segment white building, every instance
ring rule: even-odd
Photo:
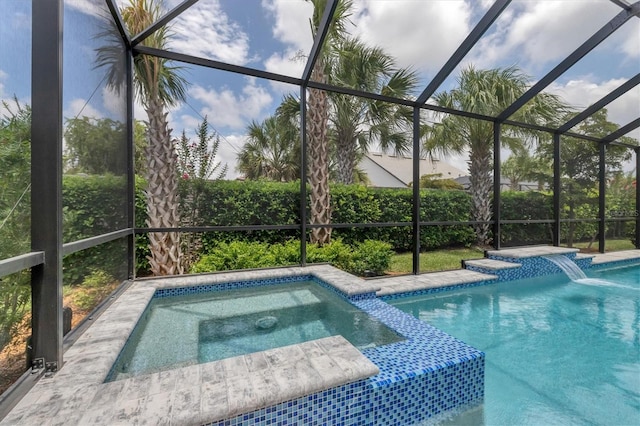
[[[362,159],[359,166],[367,175],[373,187],[404,188],[410,185],[413,179],[413,159],[409,156],[400,156],[377,153],[367,153]],[[435,159],[420,159],[420,176],[427,174],[435,175],[439,174],[441,179],[455,179],[461,177],[468,176],[468,172],[457,168],[444,161]]]

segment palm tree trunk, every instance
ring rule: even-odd
[[[147,187],[146,191],[147,207],[147,225],[151,228],[176,228],[180,226],[180,219],[178,209],[178,192],[175,150],[170,140],[170,132],[168,128],[167,115],[164,110],[164,104],[158,99],[151,99],[146,110],[149,118],[149,144],[146,149],[145,155],[147,163]],[[152,275],[174,275],[183,273],[182,260],[182,254],[180,246],[180,234],[176,232],[153,232],[149,234],[151,256],[149,258]]]
[[[336,163],[337,167],[337,181],[346,185],[354,183],[354,172],[356,160],[356,141],[347,135],[337,134],[337,145],[336,149],[338,154]]]
[[[472,197],[472,221],[490,221],[492,214],[491,194],[492,186],[492,180],[491,176],[492,166],[492,155],[491,150],[480,145],[475,147],[471,150],[469,170],[470,174],[470,190]],[[490,241],[489,235],[490,223],[473,225],[476,233],[477,243],[482,246],[488,245]]]
[[[307,115],[307,131],[309,142],[308,150],[309,160],[308,180],[311,187],[310,198],[310,224],[330,224],[331,218],[331,211],[329,181],[329,166],[327,137],[328,115],[328,98],[326,92],[316,89],[309,89]],[[330,242],[331,227],[311,229],[311,242],[322,245]],[[326,78],[323,71],[325,62],[320,57],[312,73],[312,80],[321,82],[325,82]]]

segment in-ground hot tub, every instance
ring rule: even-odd
[[[286,282],[267,284],[261,281],[248,282],[241,288],[229,289],[230,285],[210,286],[198,286],[180,289],[158,289],[123,349],[106,381],[122,379],[142,374],[233,357],[336,335],[341,335],[360,350],[401,341],[403,337],[347,300],[325,283],[310,276],[290,277]]]

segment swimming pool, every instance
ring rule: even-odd
[[[403,337],[332,291],[313,280],[228,290],[206,291],[167,297],[157,296],[153,298],[121,353],[108,380],[117,380],[137,375],[200,363],[204,363],[285,346],[336,335],[341,335],[360,350],[401,341]]]
[[[451,423],[498,425],[511,424],[525,425],[552,424],[636,424],[640,414],[640,264],[589,272],[591,278],[609,281],[609,285],[592,281],[580,284],[569,281],[564,274],[507,282],[429,295],[396,298],[387,302],[485,352],[485,402],[482,410],[475,410],[458,419],[453,419]]]

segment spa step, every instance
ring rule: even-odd
[[[464,269],[477,270],[483,269],[479,272],[484,272],[484,270],[493,271],[505,269],[509,269],[520,268],[522,264],[516,263],[503,261],[487,258],[483,259],[463,260],[462,262]]]
[[[529,246],[527,247],[504,248],[499,250],[492,250],[486,251],[485,256],[492,259],[502,260],[505,258],[513,258],[515,259],[536,257],[548,255],[571,255],[580,251],[576,248],[572,248],[549,246]]]
[[[503,281],[518,278],[519,274],[518,270],[523,266],[519,263],[485,258],[486,259],[463,260],[462,263],[463,267],[467,270],[488,274],[492,274],[498,276],[500,281]]]

